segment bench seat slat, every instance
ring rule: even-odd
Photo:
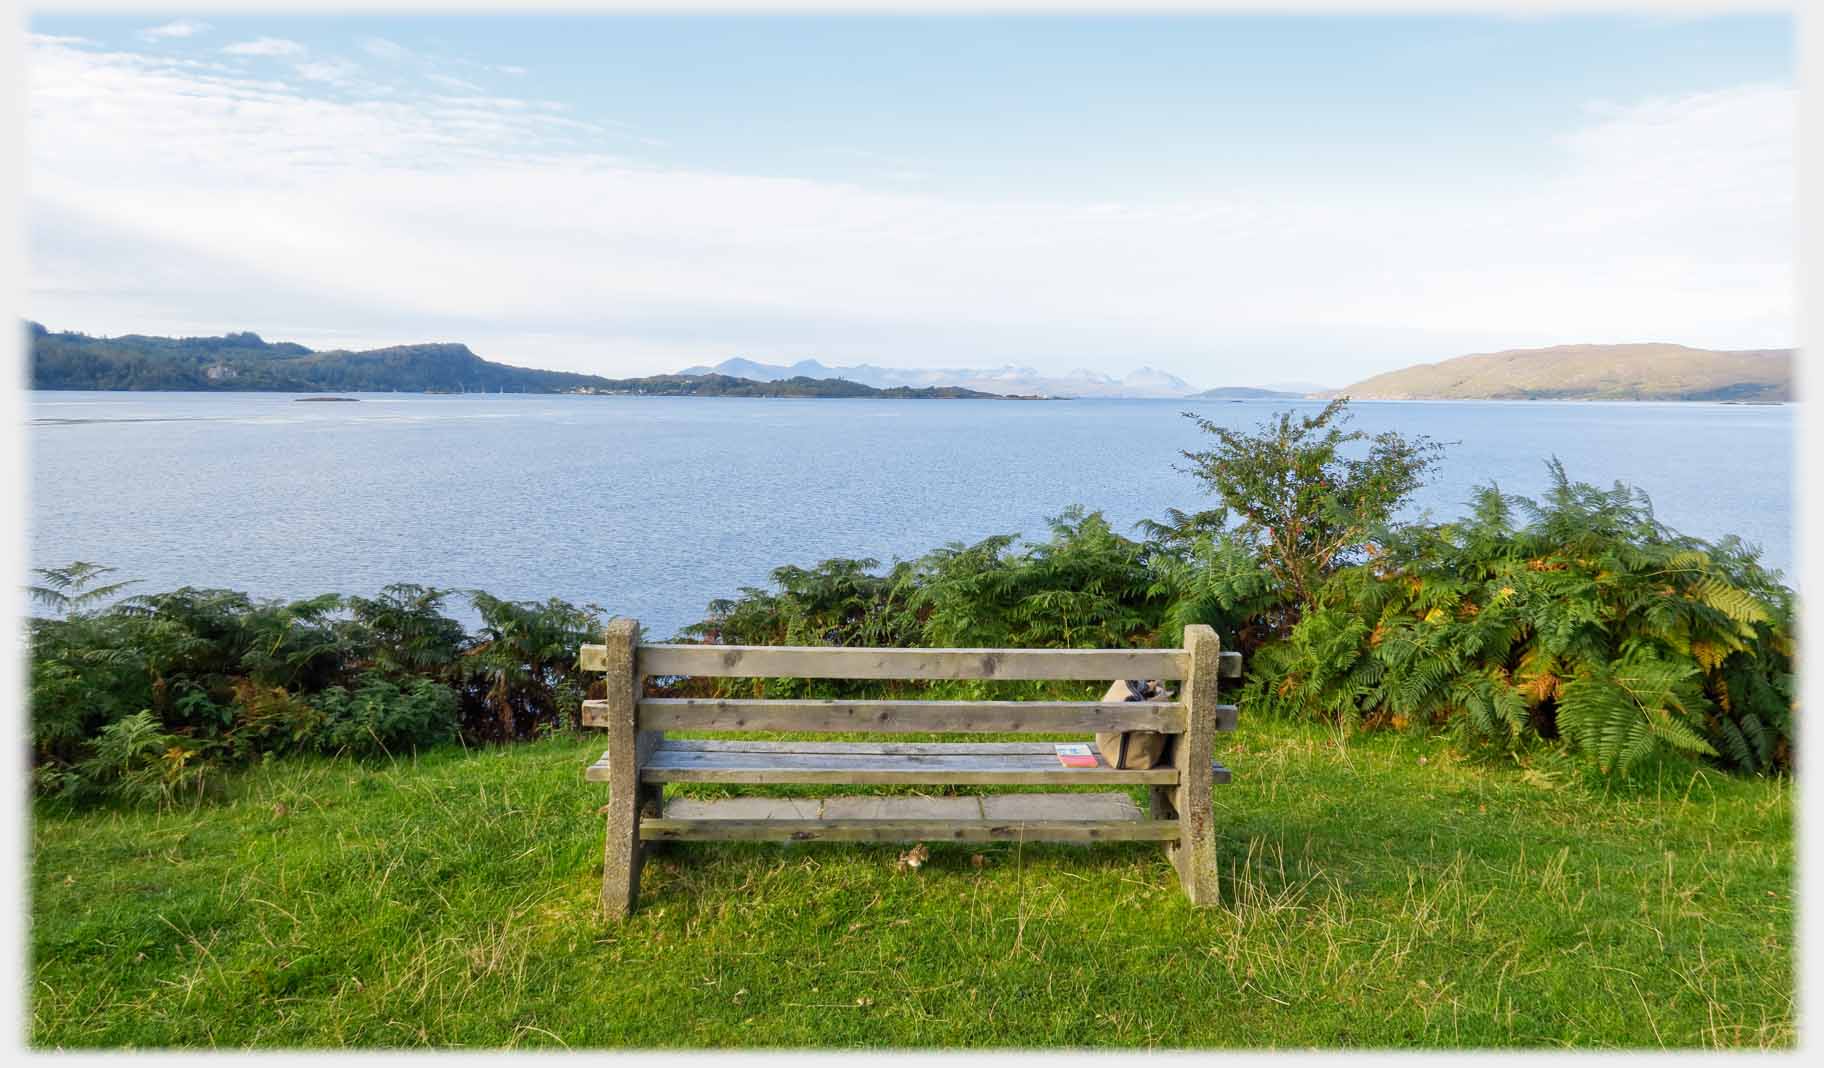
[[[655,750],[639,775],[645,782],[995,784],[1134,784],[1173,785],[1179,780],[1175,767],[1130,770],[1109,768],[1099,756],[1096,768],[1067,768],[1058,763],[1052,743],[977,743],[974,751],[958,751],[952,743],[682,742],[668,741]],[[607,754],[584,774],[586,779],[603,782],[608,776]],[[1227,771],[1214,764],[1217,781],[1227,781]],[[786,748],[754,749],[759,745],[790,746]]]
[[[1051,743],[966,741],[958,742],[831,742],[815,740],[752,740],[748,739],[704,740],[666,738],[663,743],[663,748],[684,751],[744,752],[753,753],[842,753],[872,755],[908,754],[917,755],[967,754],[990,755],[1014,753],[1029,754],[1042,747],[1049,753]]]
[[[1141,783],[1170,786],[1179,781],[1175,767],[1140,770],[1111,769],[1098,754],[1097,768],[1067,768],[1058,764],[1052,743],[1009,742],[917,743],[850,743],[807,741],[730,741],[665,739],[640,774],[646,782],[997,784],[1036,784],[1081,785]],[[609,781],[609,753],[605,753],[584,771],[586,781]],[[1229,769],[1212,761],[1213,783],[1229,783]]]
[[[1026,756],[864,756],[771,754],[743,759],[733,755],[687,758],[677,756],[656,760],[641,771],[642,781],[654,782],[914,784],[1095,784],[1128,783],[1167,784],[1178,782],[1177,769],[1123,770],[1107,768],[1065,768],[1050,754]]]

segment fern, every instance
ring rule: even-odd
[[[1258,687],[1285,709],[1338,707],[1349,696],[1361,715],[1431,723],[1461,714],[1468,732],[1510,746],[1556,737],[1605,774],[1625,774],[1655,753],[1674,752],[1712,757],[1725,766],[1754,773],[1790,767],[1790,658],[1791,592],[1756,564],[1757,552],[1730,538],[1713,545],[1676,534],[1658,522],[1644,493],[1622,485],[1604,489],[1570,481],[1561,464],[1551,462],[1551,486],[1538,501],[1503,495],[1493,485],[1479,488],[1468,517],[1457,523],[1413,524],[1381,532],[1375,559],[1332,575],[1319,597],[1326,614],[1309,616],[1294,627],[1280,684]],[[1337,630],[1336,614],[1373,621],[1364,654],[1379,670],[1363,673],[1348,652],[1336,666],[1323,664],[1323,638]],[[1336,684],[1338,676],[1353,680],[1346,695]]]

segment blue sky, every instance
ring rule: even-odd
[[[504,361],[612,373],[651,372],[733,356],[935,366],[1162,367],[1205,385],[1303,377],[1340,384],[1390,367],[1482,349],[1576,341],[1667,340],[1735,348],[1791,344],[1793,31],[1786,17],[710,17],[37,17],[30,21],[32,314],[52,326],[101,333],[247,329],[324,346],[459,338]]]

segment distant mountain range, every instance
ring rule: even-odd
[[[1585,344],[1473,354],[1374,376],[1337,391],[1354,399],[1534,399],[1547,400],[1749,401],[1776,402],[1793,400],[1793,349],[1712,351],[1667,343]]]
[[[1082,368],[1061,376],[1045,374],[1033,368],[1011,365],[986,369],[953,368],[943,369],[892,368],[869,365],[826,366],[815,360],[805,360],[789,365],[764,364],[743,358],[731,358],[713,366],[697,365],[678,372],[683,375],[722,374],[760,381],[774,381],[792,377],[839,378],[881,388],[952,386],[1003,394],[1041,395],[1055,397],[1189,397],[1197,392],[1196,387],[1171,374],[1145,366],[1120,378]]]
[[[624,379],[515,367],[484,360],[462,344],[420,344],[361,351],[315,351],[294,343],[268,343],[252,332],[215,337],[171,338],[136,335],[102,338],[67,332],[52,333],[36,322],[25,323],[31,342],[30,388],[48,390],[267,391],[298,392],[353,391],[571,393],[665,395],[925,399],[1001,399],[995,394],[954,387],[877,388],[856,382],[798,376],[762,382],[721,374],[652,376]]]

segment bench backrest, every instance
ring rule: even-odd
[[[584,725],[609,727],[632,720],[635,730],[765,731],[1038,733],[1134,730],[1185,733],[1193,715],[1220,729],[1232,728],[1233,709],[1216,703],[1216,677],[1239,675],[1240,655],[1222,652],[1215,631],[1204,625],[1187,626],[1182,649],[954,649],[640,644],[637,621],[616,618],[605,628],[603,644],[582,646],[579,667],[607,674],[606,698],[583,703]],[[1177,700],[1169,702],[1118,702],[744,699],[643,697],[643,679],[660,676],[944,680],[1074,680],[1151,679],[1183,681]]]

